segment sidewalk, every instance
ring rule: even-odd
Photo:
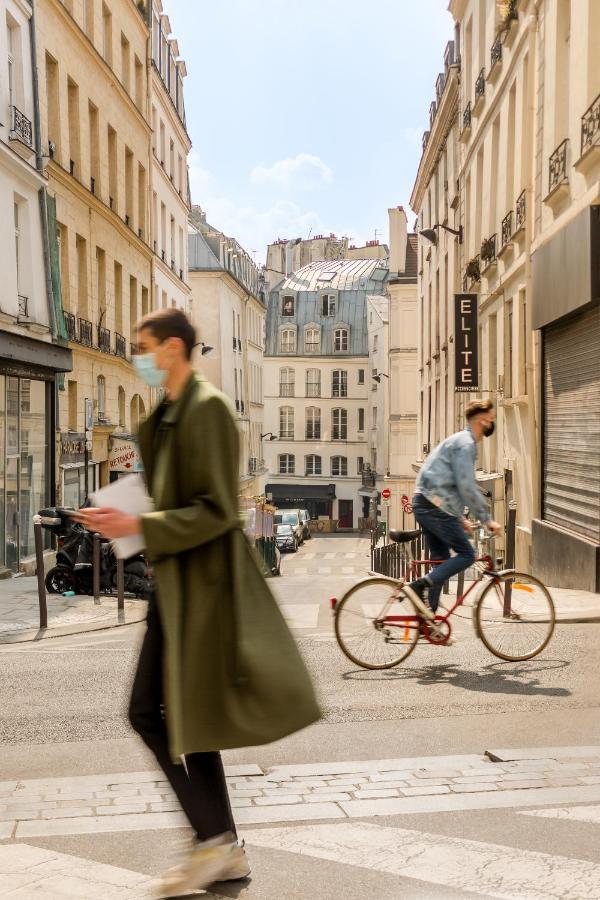
[[[39,630],[39,607],[36,577],[18,577],[0,581],[0,644],[38,640],[43,637],[64,635],[113,627],[144,620],[146,612],[146,603],[139,600],[125,600],[123,612],[118,611],[116,597],[100,597],[100,604],[95,604],[92,597],[66,597],[47,593],[48,628]]]
[[[563,624],[592,623],[600,623],[600,594],[585,591],[548,587],[549,592],[555,604],[556,616],[556,621]],[[463,609],[459,608],[455,614],[464,617],[471,618],[473,602],[479,595],[479,591],[473,591],[466,600]],[[456,595],[456,582],[453,582],[450,589],[452,595]],[[442,604],[448,606],[447,595],[444,603],[444,595],[442,595]],[[464,588],[468,587],[467,581]]]

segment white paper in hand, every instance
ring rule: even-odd
[[[140,474],[130,474],[91,494],[90,498],[92,505],[96,507],[117,509],[125,513],[138,516],[152,511],[153,503],[146,490],[144,481]],[[125,559],[142,552],[144,548],[143,534],[139,534],[113,540],[112,543],[115,554],[118,558]]]

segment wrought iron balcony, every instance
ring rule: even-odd
[[[362,486],[367,487],[374,488],[376,481],[376,473],[370,469],[366,470],[363,468],[361,475]]]
[[[600,94],[598,96],[582,117],[581,128],[581,156],[593,147],[600,145]]]
[[[568,182],[567,167],[567,159],[568,139],[564,139],[551,155],[549,159],[549,193],[553,192],[562,185]]]
[[[481,245],[480,258],[482,263],[484,263],[486,267],[492,264],[496,259],[496,254],[497,234],[493,234],[493,235],[484,240]]]
[[[23,295],[18,294],[18,318],[28,318],[28,312],[29,298]]]
[[[516,201],[515,229],[515,233],[520,231],[525,227],[526,215],[526,193],[524,189]]]
[[[501,226],[501,234],[502,248],[506,247],[509,243],[512,237],[513,231],[512,227],[513,219],[513,214],[512,210],[503,218]]]
[[[502,61],[502,44],[501,37],[499,34],[494,41],[491,47],[490,56],[490,63],[491,61],[490,72],[498,64]]]
[[[115,355],[124,359],[126,358],[126,354],[127,342],[125,337],[119,333],[115,333]]]
[[[77,342],[79,338],[78,337],[77,322],[76,318],[74,314],[68,312],[64,312],[64,317],[65,325],[69,341]]]
[[[10,138],[20,141],[29,148],[33,150],[33,143],[32,122],[14,105],[10,107],[11,121],[11,125]]]
[[[471,102],[469,101],[466,106],[463,113],[463,129],[470,129],[472,120]]]
[[[485,94],[485,70],[486,69],[482,68],[476,80],[475,85],[475,106],[484,98]]]
[[[109,354],[111,351],[110,330],[102,326],[98,326],[98,347],[100,351]]]
[[[467,263],[465,275],[471,282],[480,281],[481,277],[481,273],[480,258],[479,254],[474,257]]]
[[[236,351],[237,347],[237,340],[235,336],[232,339],[233,350]]]
[[[85,346],[92,347],[92,322],[86,319],[79,318],[79,341]]]

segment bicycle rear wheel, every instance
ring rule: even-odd
[[[401,602],[397,599],[399,584],[391,579],[375,577],[367,579],[353,586],[341,599],[336,606],[335,617],[335,635],[341,650],[353,663],[367,669],[387,669],[396,666],[410,655],[418,641],[420,624],[417,612],[411,600],[403,595]]]
[[[545,648],[553,634],[555,623],[555,609],[551,596],[542,582],[530,575],[511,571],[500,575],[490,581],[482,593],[474,610],[476,631],[488,650],[498,658],[510,661],[521,661],[535,657]]]

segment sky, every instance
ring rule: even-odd
[[[404,204],[411,228],[414,220],[409,203],[438,72],[443,68],[443,51],[454,31],[446,0],[295,0],[162,0],[188,71],[184,89],[187,123],[193,146],[189,161],[192,202],[203,207],[211,224],[238,240],[259,263],[264,261],[267,244],[279,238],[292,238],[332,232],[350,237],[357,246],[376,238],[387,243],[387,208]]]

